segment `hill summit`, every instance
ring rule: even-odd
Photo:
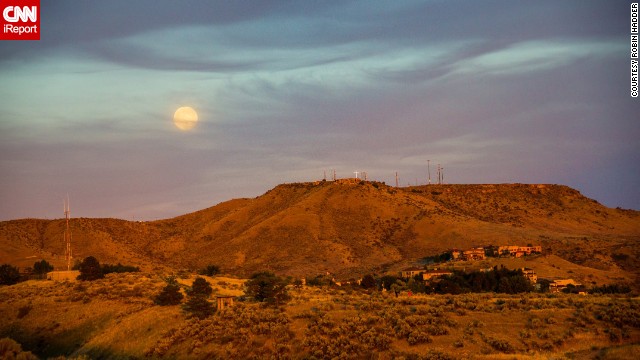
[[[448,249],[487,245],[539,244],[547,254],[552,253],[572,262],[597,269],[616,267],[638,272],[630,260],[640,256],[636,246],[640,237],[640,212],[608,208],[566,186],[535,184],[436,185],[396,188],[378,182],[344,179],[306,183],[282,184],[255,198],[231,200],[203,210],[170,219],[148,222],[132,222],[123,220],[75,218],[71,220],[75,258],[94,255],[102,262],[135,264],[147,268],[199,269],[209,264],[217,264],[225,272],[243,276],[262,269],[295,276],[332,273],[342,277],[359,276],[364,273],[394,269],[414,263],[423,257],[440,253]],[[0,222],[0,261],[23,266],[30,266],[35,258],[45,258],[60,268],[64,259],[63,220],[24,219]]]

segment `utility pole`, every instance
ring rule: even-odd
[[[431,185],[430,168],[430,160],[427,160],[428,164],[428,185]]]
[[[395,179],[396,187],[399,187],[398,172],[395,172]]]
[[[335,183],[336,179],[336,171],[337,170],[333,169],[333,180]]]
[[[440,186],[441,182],[441,167],[439,163],[438,165],[438,169],[437,167],[438,175],[438,183]]]
[[[63,201],[64,212],[66,221],[66,227],[64,235],[65,242],[66,244],[65,257],[67,264],[67,271],[71,271],[71,261],[72,257],[71,242],[71,234],[69,225],[70,215],[70,204],[69,197],[67,194],[67,199]]]

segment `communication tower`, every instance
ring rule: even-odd
[[[67,271],[71,271],[71,261],[72,257],[71,240],[71,234],[69,225],[70,215],[70,202],[67,194],[67,199],[63,201],[64,211],[66,222],[66,226],[64,234],[64,238],[66,243],[65,257],[67,264]]]

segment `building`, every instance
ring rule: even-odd
[[[462,259],[467,261],[472,260],[484,260],[485,258],[485,252],[484,248],[471,248],[473,249],[466,250],[462,252]]]
[[[522,271],[524,276],[533,284],[537,283],[537,279],[538,279],[537,275],[533,269],[527,268],[521,268],[521,272]]]
[[[414,267],[410,267],[401,271],[401,277],[404,278],[412,278],[425,272],[425,270],[421,268]]]
[[[426,271],[422,274],[424,282],[425,281],[429,281],[432,279],[441,277],[446,276],[450,276],[454,274],[450,271],[442,270],[429,270],[431,271]]]
[[[217,303],[217,311],[219,311],[226,307],[232,307],[233,305],[235,296],[218,296],[216,297]]]
[[[520,257],[525,255],[529,255],[533,253],[542,253],[542,246],[524,246],[510,245],[508,246],[499,246],[497,249],[497,256],[509,256]]]
[[[62,281],[75,281],[80,274],[80,271],[76,270],[72,270],[68,271],[56,271],[48,272],[47,275],[47,280]]]
[[[549,287],[549,291],[552,292],[560,292],[568,286],[571,285],[577,287],[582,286],[582,284],[576,282],[575,280],[571,279],[555,279],[550,282]]]

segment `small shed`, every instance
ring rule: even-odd
[[[232,307],[233,305],[235,296],[231,296],[227,295],[228,296],[218,296],[216,297],[217,301],[217,311],[219,311],[226,307]]]

